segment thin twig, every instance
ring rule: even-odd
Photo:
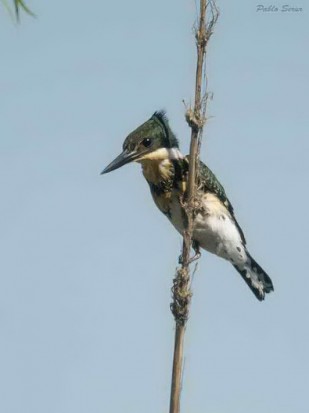
[[[219,14],[214,0],[200,0],[200,10],[198,23],[195,33],[197,53],[197,59],[194,109],[188,108],[185,115],[187,122],[191,129],[191,138],[187,190],[185,195],[185,199],[181,200],[187,215],[187,226],[183,236],[182,261],[182,266],[177,269],[176,276],[173,281],[173,301],[171,305],[171,310],[174,316],[176,324],[174,352],[170,404],[170,413],[180,413],[180,400],[182,377],[183,354],[185,329],[189,314],[189,309],[192,293],[190,287],[190,254],[192,242],[193,227],[196,205],[197,178],[199,171],[199,151],[203,132],[203,128],[206,120],[206,109],[208,97],[207,90],[207,82],[205,61],[207,45],[217,21]],[[206,9],[207,11],[208,21],[206,15]]]

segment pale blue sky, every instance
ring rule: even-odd
[[[125,136],[158,109],[165,108],[184,152],[188,152],[189,130],[184,120],[182,99],[192,101],[195,61],[192,32],[195,6],[192,0],[110,2],[40,1],[28,2],[38,16],[37,20],[22,15],[22,24],[16,27],[2,8],[0,15],[1,66],[0,91],[1,128],[0,157],[2,201],[0,205],[1,234],[0,343],[0,413],[155,413],[168,411],[174,324],[169,308],[171,283],[182,239],[154,206],[138,165],[130,165],[105,176],[98,174],[120,151]],[[209,122],[201,155],[223,183],[246,235],[251,253],[273,279],[276,291],[262,303],[258,302],[231,265],[204,252],[194,279],[194,293],[190,320],[187,328],[184,391],[182,397],[183,413],[306,413],[309,376],[308,289],[308,176],[309,17],[305,2],[292,3],[305,9],[302,13],[256,13],[257,1],[235,2],[220,0],[221,15],[209,52],[209,83],[215,97],[209,108]]]

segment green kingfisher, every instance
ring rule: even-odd
[[[189,156],[183,156],[179,149],[179,144],[169,125],[168,119],[164,111],[157,111],[148,120],[128,135],[123,144],[123,152],[101,172],[105,174],[133,161],[141,164],[143,174],[149,185],[154,202],[160,210],[171,222],[181,235],[186,228],[187,218],[183,202],[186,193],[189,165]],[[247,249],[244,234],[235,217],[233,208],[227,196],[223,187],[210,169],[200,161],[197,191],[198,209],[194,215],[193,232],[192,240],[196,251],[200,247],[229,261],[241,275],[259,301],[265,299],[265,294],[274,290],[271,279],[256,261],[252,258]]]

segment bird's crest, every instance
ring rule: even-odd
[[[164,141],[165,145],[167,148],[171,148],[175,147],[179,148],[179,144],[177,139],[175,135],[172,131],[169,125],[169,121],[167,116],[165,110],[159,110],[161,111],[157,111],[152,115],[151,119],[152,119],[158,122],[162,128],[164,132],[165,137]]]

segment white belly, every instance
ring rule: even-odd
[[[238,229],[233,219],[228,211],[218,198],[212,194],[204,194],[202,200],[203,211],[197,214],[194,224],[193,237],[200,245],[204,249],[230,261],[231,263],[242,266],[247,260],[246,252]],[[177,230],[182,234],[184,229],[184,221],[179,202],[177,197],[173,197],[172,202],[170,206],[171,214],[170,220]]]

